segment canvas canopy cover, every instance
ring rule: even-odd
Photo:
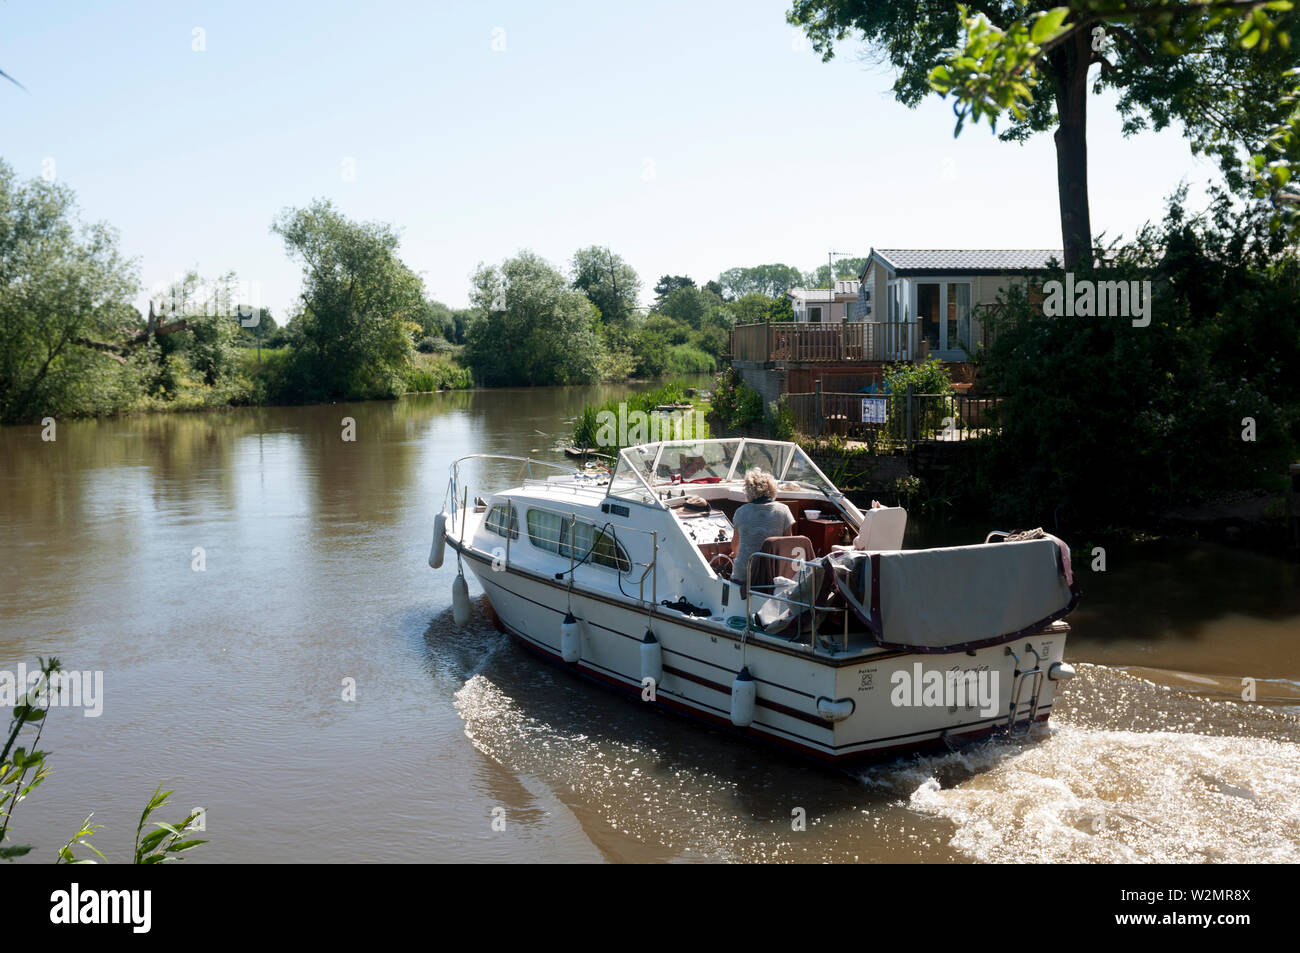
[[[994,644],[1036,631],[1073,610],[1078,598],[1077,584],[1067,582],[1059,541],[1049,536],[1041,539],[919,550],[836,554],[835,584],[852,609],[872,631],[881,646],[919,652],[950,652]]]

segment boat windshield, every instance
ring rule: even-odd
[[[655,445],[626,448],[619,453],[618,461],[611,478],[607,494],[646,503],[654,503],[658,500],[650,487],[652,481],[654,458],[659,448]]]
[[[784,479],[785,473],[796,453],[802,453],[794,444],[768,441],[760,441],[745,439],[739,453],[731,478],[735,480],[743,480],[746,473],[751,469],[758,468],[773,475],[779,480]]]
[[[807,456],[802,449],[795,447],[789,464],[782,479],[783,485],[796,484],[802,489],[811,490],[830,498],[839,498],[841,495],[838,489],[822,476],[820,472]]]
[[[663,444],[655,462],[652,485],[676,483],[718,483],[727,479],[741,441],[737,439],[687,442],[676,442]]]
[[[812,491],[826,496],[839,497],[839,492],[820,472],[800,447],[788,442],[747,439],[719,439],[699,441],[682,441],[636,446],[621,450],[608,490],[609,495],[650,503],[658,502],[656,488],[681,483],[717,483],[742,481],[749,470],[759,468],[772,474],[788,488]]]

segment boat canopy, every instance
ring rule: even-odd
[[[677,441],[638,445],[621,451],[608,488],[608,495],[650,504],[659,504],[658,488],[685,483],[728,483],[742,481],[747,472],[756,467],[772,474],[782,483],[840,500],[843,496],[796,443],[740,438],[709,440]]]

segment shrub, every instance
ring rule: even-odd
[[[405,393],[421,393],[452,389],[464,389],[472,386],[472,375],[469,369],[463,367],[448,359],[440,357],[431,357],[421,354],[409,365],[404,374]]]
[[[711,373],[715,370],[715,362],[713,358],[699,349],[687,344],[683,344],[669,348],[667,363],[668,372],[674,374],[688,374]]]
[[[764,405],[760,394],[746,383],[734,368],[729,368],[715,379],[712,403],[714,412],[718,420],[724,427],[734,430],[755,426],[764,420]]]

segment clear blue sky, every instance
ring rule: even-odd
[[[781,262],[807,269],[825,262],[828,249],[865,255],[870,247],[1061,247],[1051,135],[1020,145],[999,143],[983,126],[953,139],[951,106],[935,97],[911,111],[892,100],[888,68],[865,62],[853,42],[825,65],[783,20],[787,0],[636,4],[588,3],[247,2],[38,3],[0,3],[0,66],[28,88],[0,87],[0,154],[22,177],[38,176],[51,158],[57,178],[77,190],[84,216],[117,226],[125,254],[138,257],[143,288],[194,267],[209,278],[229,270],[262,286],[263,301],[281,321],[298,293],[300,272],[268,229],[278,210],[328,196],[349,216],[391,222],[403,231],[402,257],[424,277],[430,296],[463,307],[474,268],[528,247],[560,266],[582,245],[607,244],[639,270],[646,293],[661,273],[688,274],[701,283],[731,266]],[[1185,177],[1197,198],[1214,167],[1192,157],[1179,130],[1124,140],[1110,103],[1094,96],[1089,106],[1093,231],[1128,234],[1162,212],[1163,198]],[[203,30],[204,52],[193,51],[195,28]]]

